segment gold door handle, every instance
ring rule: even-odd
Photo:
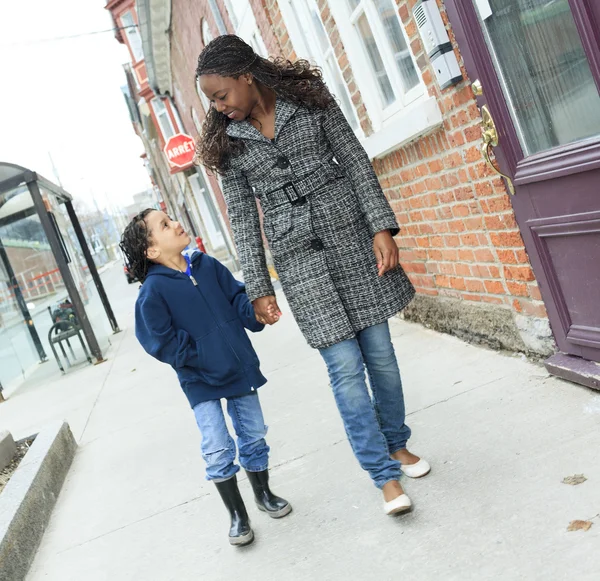
[[[499,141],[497,130],[493,119],[486,104],[481,107],[482,123],[483,130],[482,135],[483,142],[481,149],[484,158],[489,167],[496,173],[505,179],[510,193],[511,195],[515,195],[515,190],[514,185],[510,177],[499,170],[492,162],[490,157],[492,148],[498,145]]]

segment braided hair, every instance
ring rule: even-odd
[[[254,79],[263,86],[273,90],[277,96],[296,104],[311,108],[325,109],[334,99],[325,84],[320,69],[314,67],[306,60],[289,61],[282,58],[266,59],[256,54],[251,46],[235,35],[224,35],[216,38],[207,45],[199,56],[196,72],[196,78],[204,75],[215,74],[236,79],[245,74],[251,74]],[[243,141],[230,138],[225,131],[231,120],[211,106],[206,115],[196,150],[196,160],[207,168],[218,173],[223,173],[228,167],[230,159],[244,150]]]
[[[152,212],[157,210],[151,208],[147,208],[136,215],[126,227],[122,235],[120,244],[119,245],[125,257],[126,265],[130,272],[142,283],[143,283],[147,275],[149,266],[153,263],[147,256],[147,252],[151,242],[150,233],[145,218]]]

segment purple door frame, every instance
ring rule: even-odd
[[[469,76],[472,80],[479,79],[483,87],[483,96],[478,98],[480,105],[487,103],[497,127],[500,144],[494,151],[503,171],[513,179],[517,194],[512,199],[514,212],[547,309],[554,336],[562,355],[561,363],[575,367],[585,367],[583,374],[596,373],[598,380],[583,381],[569,373],[558,373],[593,387],[600,387],[600,366],[590,362],[600,362],[600,288],[600,276],[590,271],[590,264],[600,265],[600,137],[580,141],[526,157],[523,151],[472,0],[445,0],[446,9]],[[600,2],[592,0],[568,0],[597,87],[600,92]],[[548,368],[555,372],[555,356],[548,362]],[[580,256],[581,260],[573,260],[573,256]]]

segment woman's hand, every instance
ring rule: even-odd
[[[380,277],[388,271],[391,270],[397,266],[399,262],[398,248],[389,230],[385,230],[375,234],[373,244],[374,253],[377,261],[378,273]]]
[[[272,325],[278,321],[282,314],[278,306],[275,296],[270,295],[270,296],[261,297],[253,301],[253,305],[256,318],[260,323]]]

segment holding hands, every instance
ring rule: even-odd
[[[261,297],[252,302],[253,305],[257,321],[263,324],[273,325],[275,323],[279,320],[282,314],[279,307],[275,296],[270,295],[270,296]]]

